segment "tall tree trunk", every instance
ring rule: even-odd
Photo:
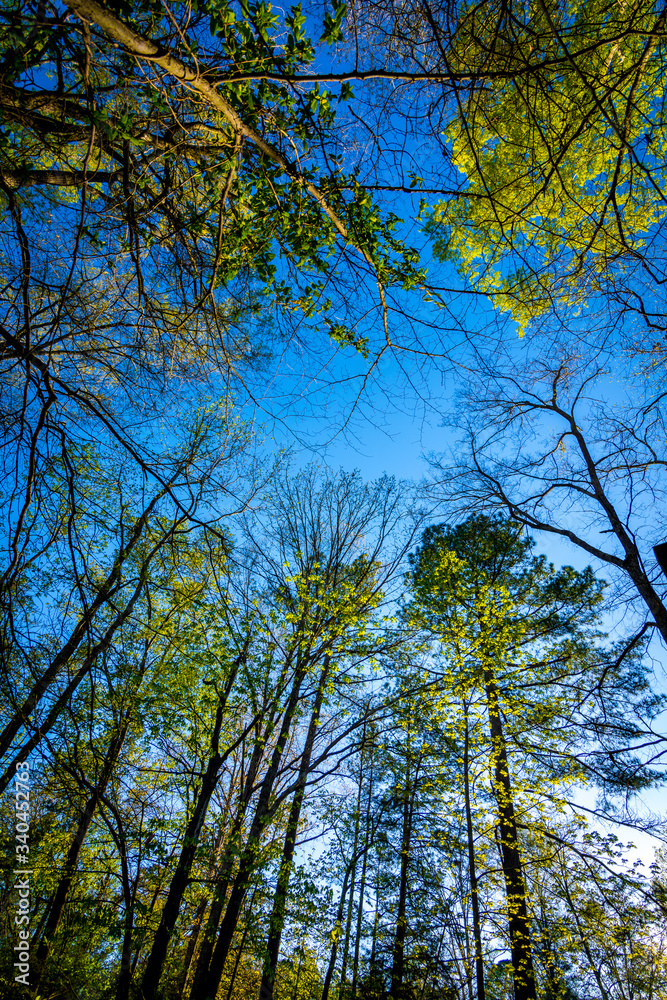
[[[196,966],[190,995],[194,998],[201,996],[201,990],[208,971],[226,899],[230,877],[238,850],[238,837],[242,829],[243,823],[263,754],[265,743],[264,738],[257,738],[245,778],[238,809],[230,830],[215,886],[203,939]]]
[[[338,906],[336,916],[333,939],[327,971],[325,978],[321,1000],[328,1000],[333,976],[335,969],[339,942],[342,929],[343,916],[347,894],[349,879],[358,859],[354,854],[352,859],[346,868]]]
[[[122,830],[119,823],[119,838],[117,842],[121,871],[125,911],[123,921],[123,935],[120,966],[116,989],[116,995],[115,1000],[128,1000],[134,972],[134,964],[132,960],[132,942],[134,927],[134,919],[135,899],[130,877],[127,855],[126,840],[122,835]]]
[[[248,769],[243,782],[238,811],[233,823],[225,848],[223,858],[215,885],[202,943],[199,953],[190,994],[191,998],[200,998],[210,965],[222,916],[225,906],[231,873],[236,859],[240,851],[238,840],[253,791],[265,748],[275,728],[277,711],[277,703],[275,699],[265,705],[263,731],[257,733]],[[288,676],[291,659],[287,656],[275,689],[280,692]]]
[[[433,977],[431,983],[431,996],[437,996],[438,974],[438,965],[444,942],[448,929],[446,923],[441,933],[435,958]],[[426,992],[428,988],[428,977],[424,976],[423,984],[419,996],[419,1000],[425,1000]],[[470,978],[467,976],[468,985],[470,988]],[[470,989],[469,996],[471,996]]]
[[[249,927],[249,920],[257,890],[255,889],[246,908],[246,916],[244,929],[235,959],[226,996],[226,1000],[231,1000],[233,990],[235,981],[245,945]]]
[[[412,825],[412,816],[416,784],[416,774],[411,787],[409,748],[406,761],[405,786],[403,796],[403,815],[401,849],[401,861],[397,915],[393,954],[390,992],[391,1000],[400,1000],[404,975],[405,942],[407,931],[407,906],[408,872]]]
[[[257,805],[250,831],[241,855],[237,872],[221,924],[208,971],[202,978],[200,987],[195,992],[195,984],[191,993],[191,1000],[215,1000],[225,963],[231,944],[241,908],[256,861],[261,837],[271,813],[270,799],[299,702],[301,688],[306,672],[306,663],[298,663],[288,702],[284,714],[280,732],[265,776],[260,791]]]
[[[367,851],[364,851],[362,863],[362,868],[357,907],[357,922],[354,947],[351,989],[352,998],[356,998],[359,963],[360,945],[363,917],[363,905],[364,901],[367,861]]]
[[[349,946],[354,908],[354,902],[356,883],[356,861],[352,871],[352,875],[344,944],[339,991],[341,998],[345,989],[347,974],[347,966],[349,954]],[[355,827],[353,847],[353,858],[358,858],[358,848],[360,821],[360,812],[363,777],[363,759],[360,769],[355,818]]]
[[[200,901],[195,911],[192,929],[189,936],[186,951],[179,981],[178,989],[179,995],[183,995],[186,990],[190,971],[193,961],[196,948],[199,938],[204,917],[208,904],[208,900],[205,895]]]
[[[357,993],[360,947],[363,923],[363,908],[365,892],[367,865],[368,853],[371,835],[370,824],[373,783],[373,759],[371,755],[366,808],[364,845],[359,895],[357,921],[353,962],[352,983],[352,999],[356,998]],[[364,732],[364,744],[365,742],[365,730]]]
[[[298,782],[288,820],[283,852],[269,925],[266,954],[259,994],[259,1000],[273,1000],[275,979],[285,916],[286,905],[297,834],[307,778],[309,773],[313,746],[318,727],[323,700],[330,667],[330,656],[326,654],[323,665],[301,760]]]
[[[197,905],[193,919],[193,925],[189,937],[178,986],[178,995],[181,996],[185,993],[204,919],[209,901],[205,894]],[[224,842],[225,827],[221,825],[213,847],[213,854],[208,869],[208,880],[214,879],[218,868],[220,855]],[[229,801],[228,803],[227,813],[229,813]]]
[[[487,665],[484,670],[484,676],[492,744],[494,775],[493,783],[499,818],[501,859],[506,893],[515,1000],[536,1000],[536,989],[530,935],[530,927],[527,908],[527,891],[520,853],[507,752],[501,718],[497,686],[491,668]]]
[[[375,891],[376,897],[376,902],[371,945],[371,950],[369,960],[369,982],[372,990],[374,990],[377,984],[378,973],[377,964],[377,942],[379,923],[380,899],[380,856],[378,851]]]
[[[169,942],[177,921],[184,895],[189,883],[190,875],[210,802],[217,784],[221,765],[225,758],[219,752],[219,740],[225,708],[239,668],[247,654],[249,641],[247,640],[244,649],[234,662],[224,689],[219,698],[210,746],[210,756],[191,818],[184,833],[179,860],[171,881],[161,917],[143,975],[140,995],[146,1000],[155,1000],[163,970]]]
[[[468,856],[470,890],[473,919],[473,936],[475,948],[474,962],[477,991],[477,1000],[485,1000],[485,985],[478,889],[474,843],[474,832],[472,818],[469,769],[470,765],[469,754],[469,745],[470,739],[468,717],[468,704],[463,702],[465,723],[464,740],[464,759],[463,763],[464,777],[464,790]]]

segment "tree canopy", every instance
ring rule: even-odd
[[[2,823],[0,982],[3,997],[102,1000],[667,1000],[665,824],[658,807],[666,754],[664,670],[667,618],[664,542],[665,178],[664,74],[667,6],[647,0],[581,3],[570,0],[313,0],[283,8],[264,0],[0,0],[0,496],[0,779]],[[370,472],[327,464],[328,449],[355,436]],[[404,474],[421,428],[436,437],[421,484]],[[385,449],[366,442],[369,413],[380,430],[403,428]]]

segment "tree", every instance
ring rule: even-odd
[[[542,871],[537,871],[536,891],[542,898],[542,936],[548,943],[547,963],[552,967],[552,994],[566,996],[591,991],[603,998],[623,998],[631,996],[662,996],[665,986],[659,891],[661,863],[659,850],[652,868],[653,886],[643,876],[640,862],[621,864],[629,848],[614,836],[584,829],[578,858],[560,848],[554,850]]]
[[[585,780],[594,773],[591,764],[565,748],[583,744],[586,736],[600,739],[603,757],[607,738],[613,746],[617,733],[612,725],[607,734],[597,731],[594,718],[589,735],[572,729],[575,704],[608,673],[618,669],[618,664],[605,663],[603,653],[595,654],[595,626],[603,590],[589,569],[578,574],[568,566],[557,572],[543,557],[530,556],[531,539],[521,537],[521,527],[515,523],[478,515],[457,527],[438,526],[427,529],[413,558],[410,579],[413,599],[407,610],[408,617],[430,632],[439,644],[444,660],[439,683],[465,701],[478,692],[487,717],[490,782],[498,824],[498,841],[505,891],[515,997],[536,997],[529,892],[521,831],[530,821],[531,797],[538,795],[537,776],[545,767],[552,787],[563,781]],[[518,776],[530,761],[530,775],[527,801],[522,803],[517,795]],[[639,784],[651,777],[638,765],[636,773]],[[619,761],[621,780],[627,780],[627,770]],[[629,697],[634,679],[627,678],[625,690]]]
[[[285,912],[286,896],[305,788],[310,770],[327,759],[326,749],[314,756],[313,749],[328,688],[336,692],[335,677],[342,671],[343,684],[348,657],[358,668],[377,651],[370,630],[371,615],[404,549],[381,562],[390,528],[396,525],[402,513],[395,483],[382,480],[373,487],[365,487],[354,474],[319,480],[312,468],[292,482],[277,483],[267,501],[265,517],[270,517],[272,542],[252,531],[249,540],[255,561],[263,553],[264,572],[272,599],[285,610],[286,621],[297,627],[292,638],[275,636],[280,647],[287,641],[286,655],[295,657],[294,679],[273,759],[260,790],[257,808],[207,973],[203,968],[193,988],[214,995],[227,956],[239,906],[254,859],[259,837],[270,816],[270,797],[286,740],[300,702],[306,702],[303,684],[311,684],[312,711],[300,760],[274,901],[261,991],[263,996],[272,996]]]
[[[285,13],[283,23],[269,5],[254,5],[242,14],[224,2],[198,12],[168,11],[149,3],[134,6],[131,24],[116,10],[94,3],[72,3],[69,11],[8,7],[5,11],[5,79],[3,97],[13,141],[6,148],[5,191],[18,213],[17,192],[26,192],[27,208],[38,213],[55,198],[57,220],[66,219],[67,190],[82,189],[80,210],[71,215],[73,261],[68,298],[81,286],[84,305],[90,298],[90,280],[96,289],[107,282],[100,273],[81,272],[80,257],[105,258],[104,241],[112,239],[112,253],[129,259],[117,277],[126,287],[121,322],[133,318],[145,325],[139,340],[125,345],[111,326],[111,340],[87,347],[94,362],[122,371],[127,349],[133,349],[135,367],[150,364],[158,377],[163,366],[154,362],[163,352],[192,378],[211,367],[225,373],[237,367],[245,349],[242,338],[225,340],[234,325],[234,308],[227,309],[225,289],[233,290],[236,275],[269,286],[273,298],[289,312],[301,307],[307,314],[328,309],[322,294],[336,267],[328,262],[340,242],[355,251],[360,265],[370,267],[381,288],[416,273],[410,256],[391,235],[393,219],[382,220],[363,192],[346,181],[339,166],[333,95],[317,87],[302,93],[289,86],[290,75],[312,59],[315,51],[299,7]],[[16,215],[16,238],[34,255],[36,232],[23,226]],[[329,320],[333,338],[364,345],[355,334]],[[17,357],[24,333],[5,333],[6,351]],[[342,9],[324,29],[322,43],[338,35]],[[49,337],[32,346],[33,357],[50,356]],[[272,263],[278,247],[288,264],[284,271]],[[55,92],[44,87],[48,71],[59,81]],[[56,169],[41,169],[40,159],[55,156]],[[290,32],[286,45],[278,40],[283,29]],[[23,280],[39,277],[34,266]]]
[[[223,1000],[507,1000],[575,1000],[662,1000],[665,979],[658,938],[665,895],[661,868],[641,874],[614,839],[586,826],[575,800],[582,787],[598,795],[597,816],[629,820],[633,793],[651,785],[664,742],[654,729],[664,701],[650,691],[643,659],[652,632],[667,637],[663,587],[648,550],[658,537],[665,430],[658,367],[664,357],[664,63],[667,11],[645,0],[605,3],[354,0],[278,9],[263,1],[199,0],[195,5],[148,0],[0,0],[0,426],[0,485],[6,524],[0,544],[0,788],[9,787],[18,763],[31,762],[33,815],[4,796],[0,972],[8,994],[13,984],[15,861],[29,854],[33,989],[53,997]],[[364,380],[355,409],[389,357],[405,372],[409,349],[414,367],[468,370],[455,416],[470,445],[441,479],[458,527],[435,525],[423,535],[402,595],[403,563],[416,521],[408,486],[309,467],[296,474],[257,459],[252,414],[293,402],[293,360],[302,356],[310,384],[344,396],[352,378]],[[616,586],[611,595],[589,570],[555,569],[535,554],[526,528],[571,541],[609,568]],[[601,631],[623,600],[633,605],[632,633],[611,642]],[[409,243],[417,226],[429,242],[421,260]]]
[[[534,330],[539,317],[605,306],[613,311],[623,345],[661,364],[664,359],[664,214],[661,207],[665,185],[662,70],[665,40],[665,11],[648,0],[636,0],[620,9],[603,3],[581,5],[563,0],[541,0],[536,4],[445,2],[382,3],[354,0],[347,15],[348,46],[342,45],[337,76],[354,81],[369,153],[366,183],[387,194],[414,193],[439,260],[456,265],[469,291],[490,295],[497,310],[509,312],[521,330]],[[446,272],[444,281],[429,277],[435,299],[452,313],[456,284]],[[405,138],[400,151],[384,140],[389,129]]]
[[[341,307],[353,297],[331,295],[344,271],[343,286],[364,269],[382,304],[385,286],[409,284],[419,273],[414,257],[394,236],[395,218],[384,218],[357,184],[348,185],[341,169],[334,96],[317,87],[304,92],[260,78],[273,69],[286,78],[314,56],[299,7],[280,16],[261,3],[240,14],[225,3],[196,12],[139,3],[127,23],[117,8],[7,3],[0,10],[0,104],[5,124],[0,151],[0,180],[3,306],[0,316],[0,381],[3,386],[3,499],[9,512],[0,581],[10,630],[26,565],[63,558],[74,576],[93,572],[75,552],[67,532],[78,518],[87,482],[83,455],[92,447],[102,468],[124,462],[179,511],[188,510],[192,481],[207,483],[209,504],[244,506],[256,483],[239,479],[238,460],[250,441],[241,406],[255,395],[271,349],[267,323],[271,310],[284,330],[293,319],[329,329],[335,343],[365,349],[364,332],[345,325]],[[337,34],[342,10],[323,33],[328,38]],[[51,497],[54,479],[60,479],[61,507]]]
[[[619,599],[636,608],[636,632],[629,649],[651,628],[667,641],[667,614],[663,598],[665,584],[650,547],[662,539],[660,520],[664,499],[661,475],[665,462],[663,396],[635,372],[624,370],[625,388],[610,396],[609,381],[619,371],[611,351],[599,352],[591,359],[570,345],[556,342],[545,357],[542,344],[521,360],[477,356],[478,374],[470,377],[465,410],[460,408],[467,446],[459,460],[438,462],[438,490],[460,512],[501,510],[526,527],[568,540],[605,566],[619,581]]]
[[[112,478],[114,491],[105,510],[100,510],[98,490],[109,487],[98,464],[85,454],[79,462],[77,486],[69,475],[50,479],[56,485],[55,498],[64,489],[65,523],[47,550],[54,566],[46,571],[41,550],[28,559],[24,548],[20,564],[9,567],[5,590],[2,655],[3,681],[7,705],[0,737],[0,754],[10,756],[0,780],[3,789],[13,777],[15,764],[26,757],[47,734],[77,688],[89,674],[133,612],[144,591],[152,564],[166,545],[188,530],[207,481],[199,482],[192,467],[207,434],[185,449],[185,460],[177,456],[171,482],[147,498],[141,489],[126,500],[127,481],[117,469]],[[167,499],[171,489],[181,495],[175,511]],[[50,601],[42,597],[45,572],[50,589]],[[96,491],[91,487],[91,476],[97,476]],[[60,566],[55,556],[62,553],[64,558]],[[23,730],[25,735],[22,743],[16,739]]]
[[[583,7],[558,1],[510,10],[494,4],[481,15],[464,5],[456,34],[440,55],[454,73],[468,67],[479,74],[447,126],[453,164],[464,177],[462,197],[436,206],[433,219],[439,252],[458,258],[463,268],[477,270],[476,286],[494,292],[496,306],[509,310],[524,328],[555,303],[582,303],[601,293],[643,320],[651,333],[652,320],[642,302],[640,289],[646,288],[647,302],[658,296],[663,214],[659,206],[664,185],[663,133],[654,131],[663,100],[661,67],[664,56],[665,12],[642,0],[619,10],[600,3]]]

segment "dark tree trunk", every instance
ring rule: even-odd
[[[249,926],[249,921],[256,893],[256,890],[254,890],[246,909],[246,920],[242,936],[240,941],[230,979],[230,983],[227,991],[226,1000],[231,1000],[233,989],[239,966],[243,953],[248,932]]]
[[[475,949],[475,956],[474,960],[477,991],[477,1000],[485,1000],[485,985],[478,889],[474,843],[474,835],[471,806],[469,771],[469,744],[468,705],[464,703],[465,724],[464,747],[464,789],[468,853],[469,875],[471,902],[473,917],[473,934]]]
[[[225,708],[240,665],[247,654],[248,642],[245,649],[235,661],[224,689],[219,698],[210,747],[210,756],[191,818],[184,833],[179,860],[171,882],[151,951],[146,964],[141,986],[141,996],[146,1000],[155,1000],[167,953],[168,945],[176,924],[185,892],[189,884],[190,875],[210,802],[217,784],[221,765],[224,759],[219,752],[219,740]]]
[[[201,995],[201,990],[208,971],[215,942],[229,887],[229,880],[238,848],[238,837],[241,831],[247,807],[261,761],[264,745],[263,740],[258,739],[255,744],[248,769],[238,810],[232,825],[223,856],[211,903],[203,940],[200,950],[194,976],[190,995],[194,1000]]]
[[[346,984],[351,930],[354,908],[354,903],[356,884],[356,860],[359,856],[358,851],[360,820],[360,812],[363,777],[363,762],[360,770],[355,818],[355,828],[353,846],[353,856],[355,860],[355,864],[352,870],[352,875],[349,900],[341,970],[339,994],[342,996]]]
[[[209,901],[208,897],[204,895],[198,904],[194,915],[192,928],[189,937],[178,986],[178,995],[182,997],[185,993],[196,950]],[[220,854],[224,843],[224,825],[220,829],[216,838],[208,871],[208,879],[213,880],[218,870]]]
[[[295,793],[288,821],[282,857],[269,926],[266,954],[259,994],[259,1000],[273,1000],[275,979],[285,916],[289,883],[306,783],[310,769],[312,750],[319,723],[320,716],[330,665],[330,658],[327,654],[320,677],[314,705],[302,755],[298,779],[298,786]]]
[[[379,923],[380,901],[380,859],[378,855],[378,861],[376,873],[376,883],[375,888],[376,902],[371,945],[371,950],[369,958],[369,981],[372,990],[375,987],[378,976],[377,959],[377,942]]]
[[[501,858],[507,901],[515,1000],[536,1000],[536,990],[530,936],[530,927],[527,908],[527,892],[520,852],[506,745],[503,730],[496,683],[490,669],[486,666],[484,676],[493,752],[494,782],[494,792],[498,808]]]
[[[117,845],[121,847],[119,851],[122,875],[123,891],[125,906],[125,911],[123,923],[123,934],[120,969],[116,989],[116,1000],[128,1000],[133,977],[134,967],[132,959],[132,942],[134,926],[134,898],[127,861],[127,856],[124,839],[120,839]]]
[[[391,1000],[400,1000],[403,986],[405,954],[405,943],[407,931],[407,908],[408,872],[412,826],[412,817],[416,784],[416,774],[414,779],[411,792],[410,766],[409,757],[406,761],[405,789],[403,795],[403,815],[401,849],[401,859],[398,907],[394,942],[390,992]]]
[[[256,861],[262,834],[270,817],[270,799],[299,701],[301,686],[305,676],[305,664],[300,664],[297,670],[277,741],[261,788],[255,813],[249,834],[240,858],[238,871],[234,880],[207,973],[200,978],[201,985],[194,983],[190,1000],[215,1000],[227,957],[243,902]]]
[[[257,732],[253,750],[243,786],[239,807],[228,838],[214,891],[193,979],[190,996],[194,1000],[202,996],[202,992],[208,973],[215,943],[226,901],[230,877],[235,860],[240,851],[238,839],[253,791],[266,744],[274,728],[276,719],[276,703],[274,701],[265,707],[265,723],[262,733]],[[290,661],[288,656],[276,689],[280,691],[287,676]]]
[[[345,871],[343,884],[339,901],[334,929],[334,936],[326,975],[321,1000],[328,1000],[338,952],[338,944],[341,932],[349,879],[351,873],[356,864],[357,859],[354,855]]]
[[[637,548],[634,543],[630,549],[626,548],[626,571],[633,581],[638,592],[649,609],[666,645],[667,643],[667,609],[643,569]]]
[[[371,835],[371,810],[373,783],[373,761],[371,756],[368,784],[368,789],[365,820],[364,846],[359,894],[352,977],[352,997],[356,999],[358,977],[360,948],[363,920],[363,907],[365,892],[368,853]]]
[[[189,936],[181,974],[179,981],[179,995],[183,995],[186,989],[194,955],[201,931],[204,916],[206,912],[208,901],[206,897],[200,900],[195,912],[192,929]]]

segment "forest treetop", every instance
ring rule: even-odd
[[[664,852],[645,870],[604,824],[625,824],[664,838],[663,820],[634,810],[637,794],[660,782],[666,749],[647,651],[667,639],[665,584],[650,550],[664,526],[665,415],[664,76],[667,6],[645,2],[356,0],[282,8],[261,1],[0,0],[0,436],[4,530],[0,550],[0,789],[32,781],[30,799],[2,798],[5,839],[0,989],[15,989],[14,869],[30,860],[29,936],[31,995],[104,1000],[666,1000]],[[431,492],[385,476],[369,485],[361,474],[293,463],[280,449],[279,418],[296,427],[305,397],[321,437],[333,437],[379,388],[414,413],[452,414],[452,456],[436,458]],[[532,532],[577,545],[611,580],[534,555]]]

